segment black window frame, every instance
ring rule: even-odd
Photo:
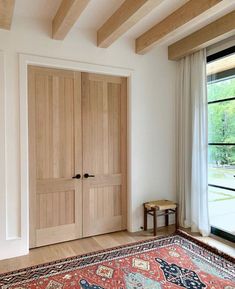
[[[214,54],[207,57],[207,64],[214,61],[228,56],[235,53],[235,45],[224,50]],[[221,237],[235,243],[235,235],[229,233],[217,228],[212,226],[211,229],[211,233]],[[235,69],[230,69],[230,70],[220,73],[217,74],[215,78],[211,79],[211,75],[207,77],[207,83],[221,80],[222,79],[228,79],[233,73],[235,76]],[[235,97],[230,97],[232,98],[228,98],[211,101],[208,101],[208,106],[216,103],[220,103],[228,101],[235,101]],[[210,146],[235,146],[235,143],[208,143],[208,149],[209,147]],[[210,187],[214,187],[222,189],[230,190],[235,192],[235,188],[226,187],[208,183],[209,188]]]

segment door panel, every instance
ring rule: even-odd
[[[82,237],[82,189],[81,180],[71,178],[75,175],[82,172],[81,113],[81,74],[64,70],[60,70],[36,67],[30,66],[28,71],[29,81],[29,150],[30,160],[29,164],[30,168],[30,247],[45,245],[55,242],[59,242]]]
[[[94,175],[94,178],[83,179],[83,237],[109,232],[121,230],[126,228],[126,90],[126,79],[119,77],[82,73],[82,98],[83,140],[83,172]]]
[[[74,239],[99,234],[126,229],[126,132],[127,122],[126,117],[127,87],[126,78],[53,69],[29,66],[28,73],[29,84],[28,88],[29,124],[29,160],[30,182],[30,248]],[[77,174],[85,175],[85,173],[94,174],[95,178],[72,179]]]

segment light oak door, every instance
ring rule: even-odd
[[[87,73],[82,73],[82,104],[83,144],[83,237],[126,229],[126,162],[126,133],[127,123],[126,119],[127,113],[126,109],[127,101],[127,82],[126,78]]]
[[[30,207],[30,248],[44,245],[78,238],[82,237],[82,183],[81,179],[72,178],[77,174],[82,174],[81,107],[81,73],[69,71],[44,68],[29,66],[28,73],[29,140]]]

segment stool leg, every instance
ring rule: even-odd
[[[176,206],[175,211],[175,226],[176,230],[177,230],[179,226],[178,223],[178,209]]]
[[[144,231],[148,230],[147,229],[147,213],[148,211],[146,207],[145,206],[144,204]]]
[[[153,227],[154,231],[154,236],[158,235],[157,234],[157,217],[156,208],[154,208],[153,213],[153,225],[154,229]]]
[[[165,218],[165,226],[168,226],[169,224],[169,217],[168,212],[170,211],[166,210],[165,211],[165,215],[166,213]]]

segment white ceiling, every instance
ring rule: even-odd
[[[98,30],[102,25],[113,13],[125,0],[91,0],[87,7],[78,20],[76,27],[84,29],[91,29]],[[52,20],[62,0],[16,0],[16,5],[14,13],[17,16]],[[125,37],[136,38],[155,24],[159,22],[188,1],[189,0],[163,0],[159,6],[154,9],[125,34]],[[223,3],[220,8],[215,11],[205,13],[195,20],[185,25],[167,38],[164,42],[168,44],[181,38],[182,38],[225,14],[235,9],[235,0],[223,0]]]
[[[97,30],[119,7],[125,0],[91,0],[87,7],[80,17],[76,25],[77,27],[89,29],[93,29]],[[21,17],[30,17],[40,19],[45,19],[52,20],[62,0],[16,0],[16,4],[14,14]],[[142,20],[138,24],[143,31],[163,18],[168,15],[188,1],[189,0],[165,0]],[[138,34],[138,29],[134,29],[137,25],[133,28]]]
[[[87,7],[80,17],[77,23],[77,26],[81,28],[95,29],[96,30],[115,12],[125,0],[91,0],[88,5]]]
[[[43,19],[52,19],[54,16],[61,2],[61,0],[16,0],[14,15],[24,17],[29,17]]]
[[[80,18],[77,24],[78,27],[96,29],[102,26],[102,25],[113,13],[125,0],[91,0],[87,8],[83,13]],[[159,17],[163,18],[168,15],[173,11],[188,1],[189,0],[164,0],[154,9],[138,23],[138,26],[141,26],[141,29],[144,30],[150,25],[150,26],[158,21]],[[136,29],[137,25],[133,26],[133,31],[139,29]]]

